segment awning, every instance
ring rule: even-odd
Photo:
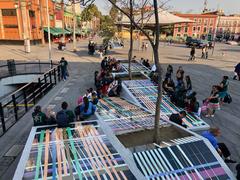
[[[54,35],[55,36],[64,34],[63,33],[62,28],[55,28],[51,27],[50,30],[50,34]],[[71,34],[71,32],[65,29],[64,32],[66,34]],[[48,28],[46,27],[44,27],[44,31],[47,32],[48,32]]]
[[[172,25],[182,23],[192,23],[193,21],[189,19],[180,17],[170,13],[162,9],[159,9],[158,13],[159,21],[159,25],[162,26]],[[154,27],[155,25],[155,17],[152,11],[144,13],[143,24],[146,27]],[[129,19],[128,17],[124,15],[121,21],[117,22],[117,24],[121,25],[128,26],[131,24]],[[140,20],[142,19],[140,14],[134,16],[135,22],[138,22],[139,26],[140,25],[142,21]]]
[[[81,29],[77,28],[76,27],[75,33],[78,35],[84,35],[84,33]],[[73,33],[73,29],[71,28],[66,28],[69,32]]]
[[[54,35],[55,36],[60,34],[54,30],[55,29],[51,27],[50,30],[50,34]],[[48,28],[46,27],[44,27],[44,31],[48,33]]]

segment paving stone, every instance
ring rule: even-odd
[[[53,100],[58,101],[62,100],[63,97],[56,96],[58,97],[54,97],[56,98]]]
[[[18,156],[19,153],[23,150],[24,146],[25,145],[13,145],[7,152],[4,156],[7,157],[14,157]]]

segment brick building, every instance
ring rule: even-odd
[[[176,37],[185,37],[189,36],[197,38],[208,39],[212,39],[216,30],[218,18],[218,15],[206,14],[174,14],[180,17],[187,18],[195,22],[193,23],[187,23],[189,24],[183,23],[174,25],[174,31],[173,36]]]
[[[47,27],[46,0],[27,0],[23,1],[17,0],[15,1],[0,1],[0,40],[22,40],[26,39],[35,40],[40,40],[44,38],[43,27]],[[48,1],[50,18],[51,27],[55,27],[55,2],[51,0]]]

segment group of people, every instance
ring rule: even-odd
[[[150,64],[149,59],[147,59],[141,58],[140,62],[141,64],[149,69],[151,69],[151,65]]]
[[[122,82],[120,78],[118,77],[113,77],[112,74],[113,71],[120,71],[121,69],[120,61],[118,61],[110,56],[108,57],[104,57],[104,58],[101,63],[101,70],[100,72],[96,71],[95,74],[95,84],[97,91],[102,96],[106,97],[107,96],[112,97],[116,96],[120,96],[120,93],[122,89]]]
[[[36,106],[33,113],[32,114],[33,122],[34,126],[55,125],[56,123],[58,127],[62,128],[70,126],[70,122],[71,123],[75,121],[82,121],[89,118],[90,117],[94,114],[96,110],[96,106],[98,102],[98,97],[96,92],[91,88],[90,88],[84,96],[80,96],[77,100],[77,105],[73,112],[72,110],[68,109],[68,107],[69,107],[67,102],[62,102],[60,111],[56,113],[51,107],[48,107],[46,113],[43,112],[41,106]]]
[[[142,42],[142,46],[141,47],[142,51],[147,51],[149,44],[148,46],[148,42]]]
[[[209,46],[205,45],[202,47],[202,52],[201,59],[208,59],[208,52]],[[197,47],[193,46],[190,51],[190,56],[189,61],[192,61],[196,59],[196,48]]]

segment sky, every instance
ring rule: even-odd
[[[200,13],[203,9],[204,0],[170,0],[167,4],[169,11],[180,11],[183,13],[187,12],[192,13]],[[224,10],[225,14],[240,14],[240,0],[208,0],[208,9],[212,9],[214,10],[218,8],[219,6],[219,8]],[[103,13],[103,14],[107,14],[111,6],[107,3],[107,0],[95,0],[95,3],[98,7]],[[139,0],[135,0],[137,1]]]

